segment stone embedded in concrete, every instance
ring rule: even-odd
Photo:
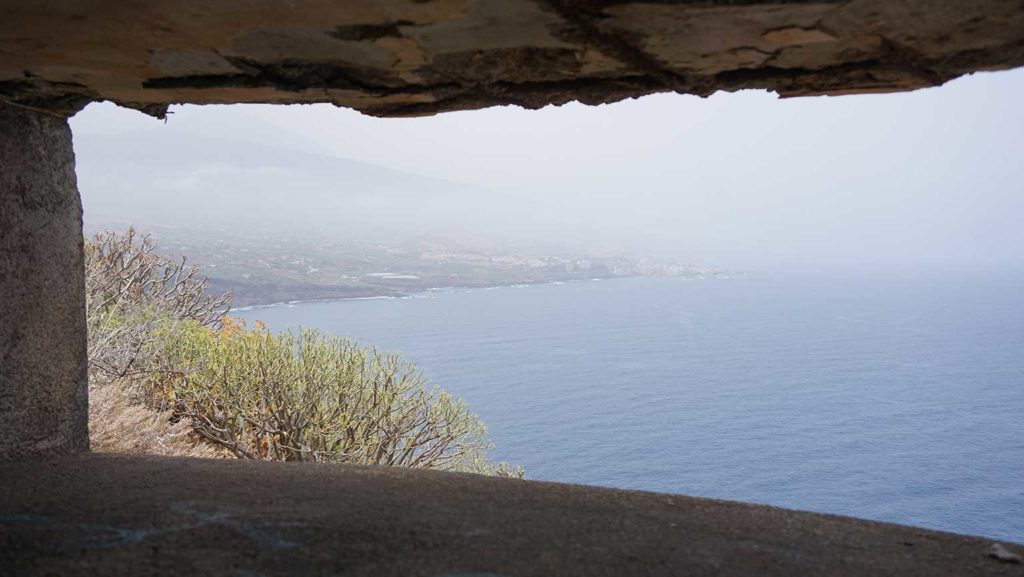
[[[66,119],[0,103],[0,460],[85,451],[88,447],[87,422],[87,378],[82,211],[76,184],[71,132]]]
[[[775,576],[1021,576],[1024,567],[991,557],[991,540],[847,518],[680,496],[407,469],[291,463],[124,456],[97,454],[35,462],[0,463],[0,575],[35,575],[208,575],[265,576],[282,575],[423,576],[428,577],[688,575]],[[1008,554],[1020,553],[1022,546],[1002,543]]]
[[[1019,0],[821,0],[816,2],[701,0],[652,1],[608,0],[355,0],[340,2],[329,0],[149,0],[142,2],[102,0],[87,3],[13,2],[0,7],[0,99],[71,114],[90,101],[109,100],[162,117],[170,103],[297,103],[328,102],[380,116],[417,115],[506,104],[533,108],[576,100],[594,105],[663,91],[706,95],[718,90],[771,89],[785,96],[909,90],[936,85],[971,71],[1005,69],[1024,65],[1024,11]]]

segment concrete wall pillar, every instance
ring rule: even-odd
[[[87,407],[87,365],[82,210],[76,183],[71,131],[66,119],[24,109],[0,102],[0,461],[88,450]]]

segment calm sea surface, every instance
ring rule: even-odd
[[[236,311],[241,317],[264,320],[274,331],[308,325],[402,352],[435,382],[466,399],[487,424],[496,446],[493,457],[524,465],[529,478],[689,494],[857,516],[1024,542],[1024,277],[1008,275],[921,275],[830,278],[751,275],[726,279],[625,279],[485,290],[434,292],[412,298],[304,303]]]

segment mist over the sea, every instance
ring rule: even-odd
[[[532,112],[509,107],[415,119],[381,120],[326,106],[175,107],[167,124],[107,105],[92,105],[72,120],[87,231],[136,226],[199,262],[218,288],[246,289],[244,304],[355,295],[372,298],[237,309],[231,314],[266,322],[275,332],[304,325],[401,352],[436,383],[465,399],[490,427],[497,459],[523,464],[529,477],[759,502],[1024,541],[1024,167],[1024,70],[967,76],[942,87],[902,94],[780,99],[766,92],[719,93],[707,99],[665,94],[595,108],[574,104]],[[683,270],[689,278],[621,278],[590,283],[591,270],[653,276]],[[429,292],[432,287],[504,285],[554,281],[559,284]]]
[[[1024,261],[1024,165],[1019,158],[1024,146],[1024,70],[967,76],[941,87],[901,94],[781,99],[765,92],[719,93],[707,99],[665,94],[593,108],[575,104],[532,111],[507,107],[413,119],[376,119],[326,105],[276,108],[268,106],[175,107],[167,123],[108,105],[92,105],[72,120],[86,225],[130,222],[283,236],[369,237],[389,239],[441,235],[482,245],[643,253],[728,269],[763,270],[784,267],[1019,267]]]

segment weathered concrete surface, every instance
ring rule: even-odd
[[[87,417],[86,344],[82,211],[76,184],[71,132],[65,119],[29,111],[0,102],[0,460],[81,451],[88,448]]]
[[[70,114],[92,100],[108,100],[163,116],[169,103],[330,102],[380,116],[415,115],[512,103],[531,108],[577,100],[594,104],[665,91],[706,95],[720,89],[767,88],[786,96],[905,90],[935,85],[971,71],[1024,66],[1024,4],[1019,0],[648,0],[348,0],[174,0],[63,2],[16,0],[0,4],[0,98]]]
[[[1001,562],[989,556],[991,541],[898,526],[749,505],[676,496],[403,469],[91,454],[36,462],[0,463],[0,575],[238,575],[495,576],[747,575],[760,577],[806,575],[850,575],[859,576],[1024,575],[1024,565]],[[1005,544],[1008,550],[1019,553],[1022,547]]]

